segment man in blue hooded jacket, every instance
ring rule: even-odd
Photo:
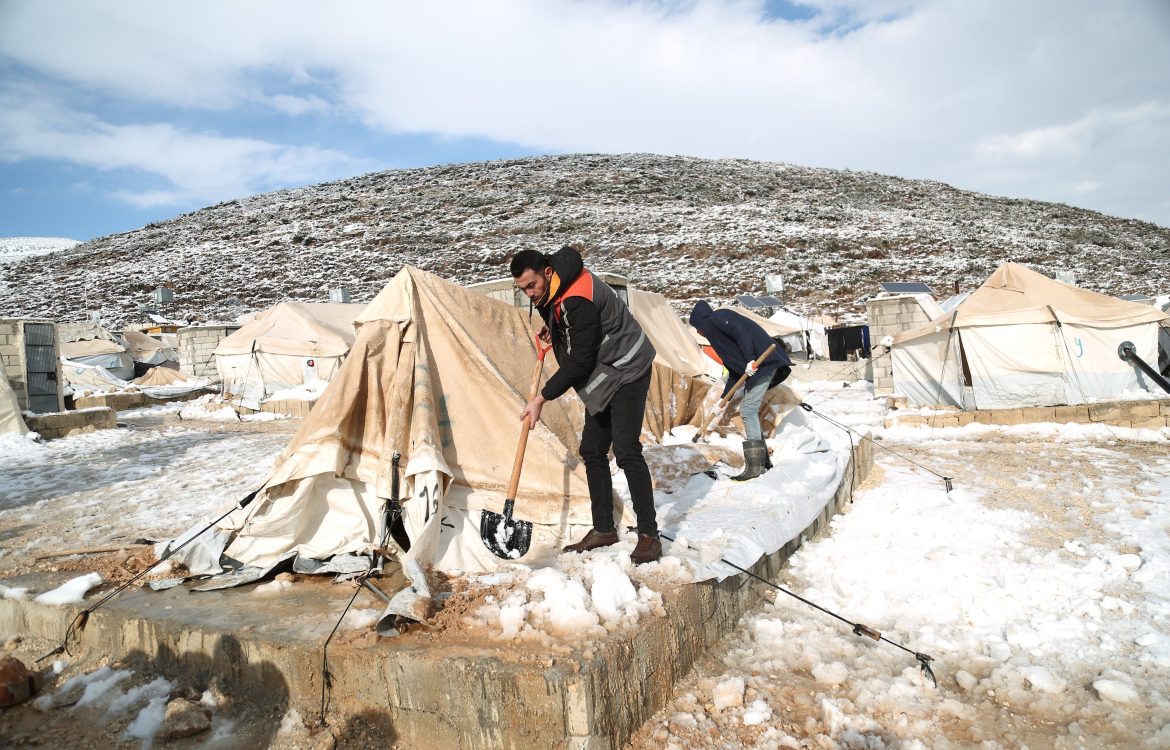
[[[745,440],[743,444],[745,467],[742,473],[732,478],[736,481],[743,481],[761,476],[771,465],[759,418],[759,411],[767,390],[785,380],[791,372],[791,361],[782,347],[778,346],[756,369],[753,362],[775,341],[757,323],[730,310],[714,310],[704,299],[695,304],[688,320],[708,341],[722,360],[729,374],[723,392],[724,398],[743,374],[749,375],[744,387],[745,391],[739,407],[745,430]]]

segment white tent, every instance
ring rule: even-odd
[[[1132,341],[1138,356],[1151,365],[1157,361],[1159,329],[1170,321],[1170,316],[1149,306],[1128,302],[1054,281],[1017,263],[1005,263],[979,288],[954,309],[925,326],[896,335],[892,352],[895,393],[906,396],[912,404],[947,405],[968,409],[992,409],[1067,404],[1138,397],[1162,391],[1117,354],[1121,342]]]
[[[281,390],[327,383],[333,378],[355,340],[353,322],[367,306],[359,304],[284,302],[259,314],[220,342],[213,354],[226,393],[249,399],[262,400]]]
[[[781,308],[768,319],[774,323],[794,330],[795,332],[784,336],[784,340],[791,346],[793,352],[804,352],[811,358],[829,359],[829,348],[825,322],[802,316]]]
[[[17,398],[8,381],[2,367],[0,367],[0,435],[16,433],[20,436],[29,431],[22,418]]]
[[[62,359],[68,363],[76,363],[103,368],[116,379],[126,380],[134,377],[134,359],[127,351],[125,346],[112,334],[96,322],[59,324],[58,328],[61,344],[60,351]]]

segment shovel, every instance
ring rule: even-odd
[[[526,554],[530,548],[532,531],[532,522],[512,519],[512,517],[528,435],[533,426],[526,416],[521,429],[518,446],[502,515],[485,509],[481,514],[481,538],[489,550],[498,557],[505,559],[516,559]],[[551,347],[543,344],[537,336],[536,341],[538,357],[528,400],[536,397],[545,356]]]
[[[706,433],[710,425],[715,417],[723,413],[735,393],[749,377],[745,372],[730,390],[728,390],[726,397],[720,400],[714,409],[711,415],[706,419],[701,428],[692,439],[692,443],[697,443]],[[753,362],[753,369],[758,369],[761,364],[771,355],[776,347],[773,343]]]

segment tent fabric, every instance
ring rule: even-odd
[[[784,335],[783,339],[788,343],[794,352],[805,352],[809,357],[816,356],[827,360],[830,355],[826,330],[826,325],[832,325],[836,323],[825,323],[824,320],[834,320],[830,318],[809,318],[801,316],[781,308],[768,319],[775,324],[794,329],[793,333]]]
[[[320,559],[343,553],[368,551],[384,533],[382,510],[392,495],[394,454],[401,455],[398,496],[411,546],[400,558],[406,570],[425,567],[490,570],[500,563],[479,540],[481,511],[502,511],[521,426],[518,418],[529,396],[536,360],[533,325],[523,311],[408,266],[403,269],[355,320],[356,337],[348,357],[272,471],[252,504],[229,515],[222,527],[233,532],[224,554],[247,565],[266,566],[294,554]],[[585,411],[577,398],[570,394],[545,404],[541,420],[528,437],[514,515],[535,525],[530,558],[555,554],[564,543],[592,526],[588,487],[577,447]],[[687,420],[697,420],[710,387],[703,379],[682,375],[656,360],[644,430],[655,435]],[[628,524],[634,521],[615,494],[615,511]],[[551,356],[544,365],[543,381],[556,370]],[[410,578],[417,589],[426,581]]]
[[[132,378],[134,374],[134,359],[128,354],[124,345],[112,334],[96,322],[58,324],[58,333],[60,344],[60,356],[65,360],[106,369],[113,378],[120,379]]]
[[[708,370],[704,356],[692,333],[692,329],[678,317],[661,294],[631,289],[628,293],[631,313],[646,332],[656,350],[658,358],[678,374],[691,377],[707,374]]]
[[[1159,329],[1170,321],[1170,317],[1148,306],[1128,302],[1056,282],[1019,264],[1005,263],[985,283],[951,311],[922,327],[895,335],[892,353],[895,392],[916,404],[991,409],[1082,403],[1122,398],[1125,394],[1152,390],[1146,378],[1116,354],[1122,341],[1133,341],[1139,356],[1149,363],[1157,361]]]
[[[430,565],[455,559],[483,570],[495,565],[476,550],[462,556],[447,549],[478,538],[479,512],[502,510],[520,428],[519,415],[526,402],[536,360],[534,332],[522,310],[464,289],[417,269],[406,266],[356,319],[357,333],[348,358],[266,480],[255,502],[227,519],[236,533],[225,554],[249,565],[265,565],[290,553],[322,558],[348,551],[368,550],[383,533],[381,508],[391,496],[393,453],[402,455],[399,496],[412,546],[402,560]],[[592,525],[585,470],[576,452],[583,412],[577,400],[566,397],[546,404],[541,421],[530,433],[517,498],[516,517],[557,532],[550,536],[538,528],[537,539],[558,544],[569,527]],[[549,357],[545,373],[555,365]],[[333,512],[340,502],[345,512]]]
[[[2,368],[0,368],[0,435],[9,434],[24,435],[29,431],[23,420],[16,395],[12,389]]]
[[[139,331],[127,329],[122,332],[122,337],[127,351],[134,360],[140,363],[150,365],[158,365],[168,361],[177,362],[179,358],[177,350],[174,346],[170,346],[155,338]]]
[[[736,307],[726,305],[716,306],[716,310],[728,310],[744,317],[760,326],[770,337],[784,337],[801,331],[798,327],[783,324],[767,318],[764,318],[744,308]]]
[[[131,382],[139,386],[168,386],[178,384],[186,384],[190,382],[186,376],[177,370],[165,367],[153,367],[147,373]]]
[[[249,399],[261,400],[278,391],[333,379],[355,339],[352,321],[366,307],[360,304],[284,302],[258,314],[239,329],[223,339],[213,352],[218,372],[226,392]]]
[[[283,302],[265,311],[221,341],[213,353],[217,355],[250,354],[254,352],[311,357],[317,356],[334,357],[345,355],[355,338],[351,323],[365,306],[360,304]]]

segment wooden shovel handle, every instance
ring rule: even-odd
[[[711,414],[706,420],[700,430],[696,435],[692,442],[696,442],[700,437],[706,433],[709,426],[714,419],[725,410],[735,392],[748,378],[746,371],[736,382],[734,386],[728,390],[725,398],[721,398]],[[772,344],[753,362],[753,368],[758,369],[761,364],[772,354],[776,347],[776,344]]]
[[[528,436],[533,426],[527,416],[523,421],[519,437],[517,450],[506,497],[510,500],[514,500],[517,492]],[[529,393],[529,401],[536,397],[543,368],[545,356],[551,348],[551,345],[544,345],[537,336],[536,342],[538,357]]]

